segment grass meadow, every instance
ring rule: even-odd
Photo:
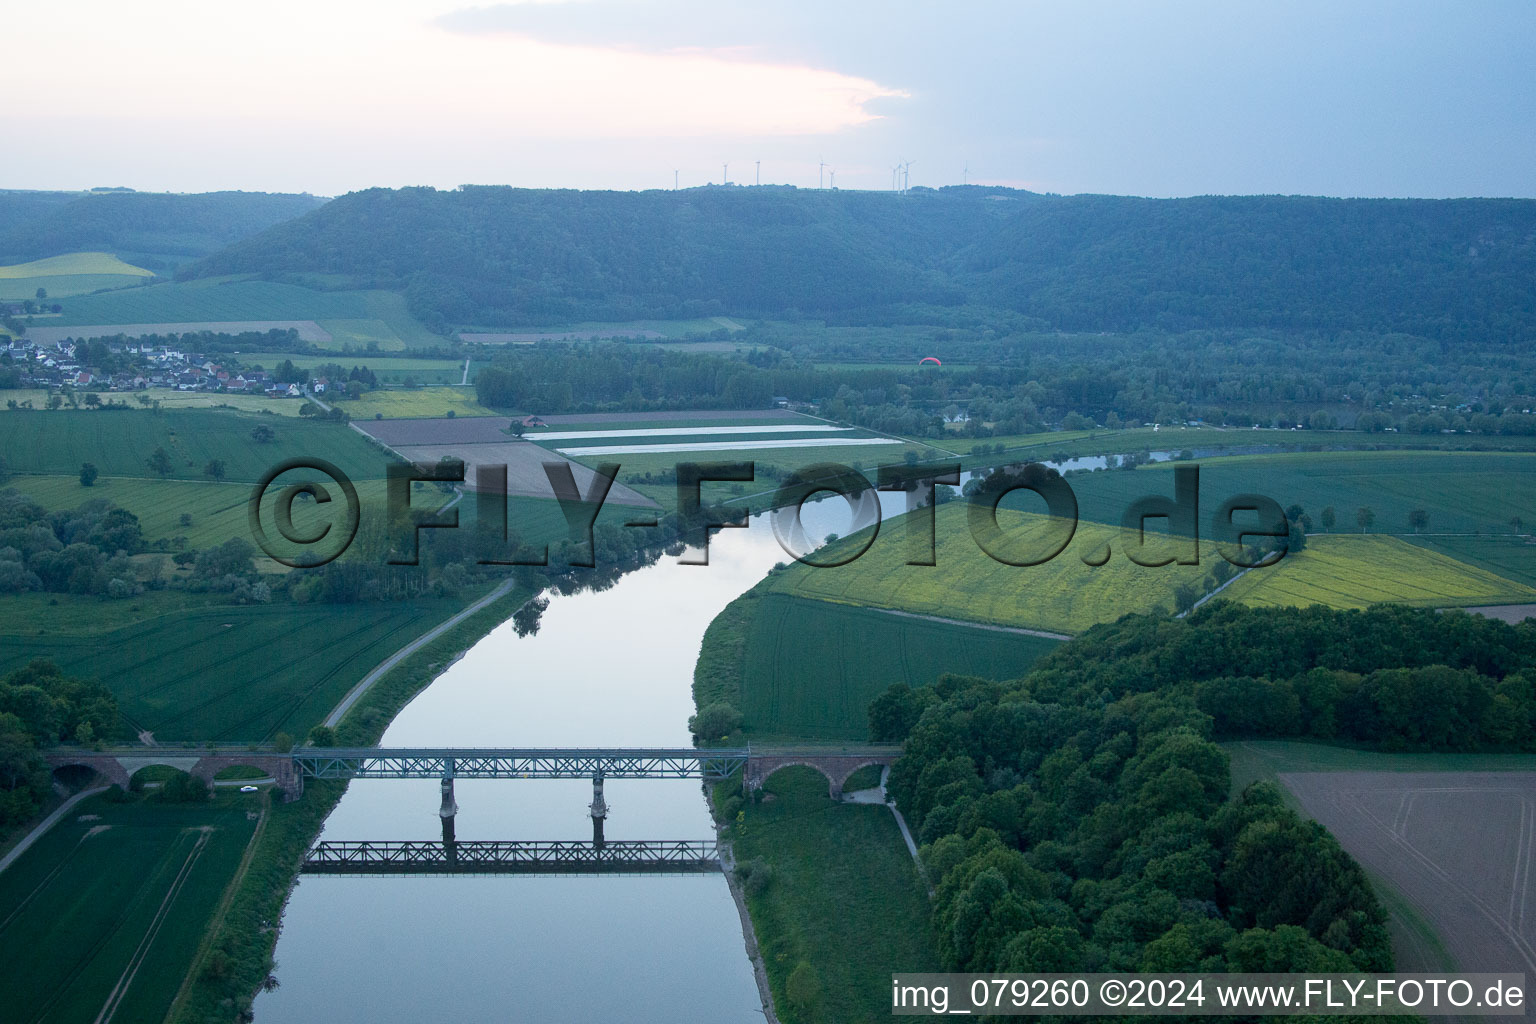
[[[922,972],[941,969],[931,930],[926,886],[903,841],[890,809],[880,804],[840,804],[829,799],[826,779],[812,769],[792,766],[768,778],[762,803],[744,803],[727,832],[738,864],[759,859],[769,867],[767,883],[746,897],[779,1018],[785,1024],[880,1021],[890,1016],[890,973],[893,969]],[[790,998],[788,978],[803,963],[814,973],[816,982],[803,1002]],[[717,805],[734,806],[729,797],[739,790],[739,783],[725,782],[716,791]]]
[[[7,1020],[67,1024],[98,1019],[120,981],[128,982],[112,1019],[120,1021],[163,1020],[194,959],[207,922],[235,872],[256,825],[246,814],[261,807],[261,795],[222,794],[209,804],[173,805],[142,801],[116,805],[99,796],[81,804],[0,875],[0,961],[8,964],[4,1012]]]

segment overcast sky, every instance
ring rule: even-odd
[[[724,163],[736,183],[785,183],[814,188],[823,162],[839,188],[890,188],[894,163],[910,160],[910,184],[993,183],[1061,193],[1098,192],[1166,196],[1214,193],[1293,193],[1366,196],[1536,196],[1536,4],[1528,2],[1023,2],[905,4],[891,0],[779,0],[736,5],[723,0],[549,0],[470,7],[454,0],[37,0],[8,7],[0,75],[0,188],[124,186],[153,190],[237,189],[335,194],[371,186],[483,184],[638,189],[721,182]]]

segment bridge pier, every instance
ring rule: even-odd
[[[593,825],[593,847],[599,851],[605,847],[604,824],[609,809],[604,798],[604,777],[602,772],[599,770],[592,773],[593,799],[588,808]]]
[[[439,815],[441,820],[444,850],[449,864],[457,864],[457,846],[455,832],[455,820],[458,809],[454,789],[453,765],[451,761],[446,765],[446,772],[441,781],[441,801]]]

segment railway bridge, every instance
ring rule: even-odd
[[[770,748],[300,748],[284,754],[273,750],[211,746],[205,749],[150,747],[97,750],[54,749],[44,755],[52,768],[81,765],[126,788],[136,771],[156,764],[180,769],[211,783],[220,770],[241,765],[261,769],[274,778],[286,801],[301,796],[304,779],[439,779],[443,842],[379,841],[320,843],[305,856],[304,871],[322,873],[579,873],[613,871],[699,871],[719,866],[719,853],[713,840],[605,841],[606,779],[696,779],[722,782],[740,771],[745,792],[756,791],[779,769],[796,765],[812,767],[827,778],[830,797],[838,800],[849,777],[862,766],[891,764],[900,754],[900,747],[865,746]],[[454,837],[458,808],[454,788],[457,779],[591,779],[594,794],[588,809],[593,825],[593,842],[486,841],[460,842]]]

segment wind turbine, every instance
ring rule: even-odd
[[[818,167],[818,189],[824,188],[824,174],[827,166],[824,161],[820,161]]]
[[[674,190],[678,190],[678,180],[679,170],[674,167]]]
[[[728,162],[723,163],[722,178],[722,186],[729,183],[728,174]]]
[[[897,191],[898,183],[899,165],[896,165],[891,168],[892,172],[892,191]]]
[[[963,185],[968,185],[968,162],[966,163],[963,170]]]
[[[754,185],[760,185],[760,173],[761,159],[755,161],[755,176]]]
[[[829,169],[829,188],[835,190],[835,176],[836,172],[835,169]]]

